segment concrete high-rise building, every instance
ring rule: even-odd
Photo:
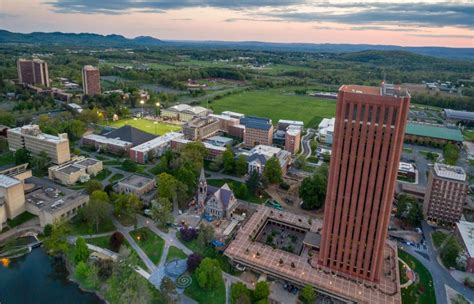
[[[18,78],[19,82],[24,84],[39,85],[46,87],[49,87],[49,78],[48,67],[47,62],[39,59],[25,60],[27,59],[19,59],[17,62],[17,66]]]
[[[436,163],[430,173],[428,179],[428,183],[423,206],[423,211],[424,215],[427,220],[437,222],[441,224],[454,225],[461,219],[469,185],[467,179],[467,175],[463,168]]]
[[[404,131],[410,102],[410,97],[408,92],[383,83],[381,87],[373,87],[350,85],[344,85],[339,89],[332,155],[330,166],[320,253],[318,263],[323,267],[327,267],[338,273],[345,274],[351,277],[378,283],[381,277],[390,215],[404,135]]]
[[[88,95],[90,96],[97,95],[101,95],[100,73],[98,68],[90,65],[87,65],[83,67],[82,73],[83,87],[83,91],[84,95]]]
[[[67,133],[60,134],[57,136],[42,133],[38,125],[24,125],[26,126],[16,128],[8,129],[7,134],[9,147],[10,151],[16,151],[23,148],[36,155],[43,151],[44,151],[54,164],[61,164],[71,160],[70,154],[69,143]]]

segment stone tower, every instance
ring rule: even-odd
[[[198,184],[197,202],[201,212],[204,211],[205,207],[205,203],[207,196],[207,181],[205,175],[204,169],[202,169],[201,172]]]

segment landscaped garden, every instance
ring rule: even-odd
[[[36,216],[32,214],[27,211],[25,211],[13,219],[11,219],[7,220],[7,224],[9,228],[13,228],[26,222],[36,217]]]
[[[436,298],[434,290],[432,277],[430,273],[419,261],[409,254],[402,250],[398,251],[399,258],[406,262],[409,266],[417,275],[417,280],[412,284],[408,287],[401,289],[402,297],[402,303],[407,304],[412,303],[425,304],[429,304],[436,303]]]
[[[130,234],[135,240],[135,241],[150,259],[154,264],[158,264],[161,258],[164,246],[164,240],[147,228],[145,227],[129,232]]]
[[[214,304],[220,304],[225,303],[225,285],[223,280],[218,284],[217,288],[210,290],[206,290],[200,287],[197,279],[196,272],[192,276],[192,282],[190,286],[185,289],[184,294],[190,297],[199,303]]]
[[[180,249],[174,246],[170,246],[168,252],[166,259],[167,262],[176,259],[183,259],[187,258],[187,255]]]
[[[129,125],[136,128],[151,134],[160,135],[173,131],[177,131],[181,130],[181,127],[176,125],[152,121],[144,119],[131,118],[129,119],[124,119],[109,123],[108,126],[115,127],[119,128],[125,125]]]

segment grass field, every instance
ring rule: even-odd
[[[416,272],[418,277],[419,277],[419,281],[413,284],[408,287],[401,290],[402,296],[402,303],[405,304],[412,303],[427,304],[436,303],[436,298],[433,285],[432,277],[429,271],[416,259],[409,254],[401,250],[398,251],[399,258],[406,262],[412,270]]]
[[[181,130],[181,127],[176,125],[161,123],[156,123],[156,124],[152,121],[147,120],[143,119],[136,119],[132,118],[130,119],[124,119],[109,123],[108,126],[115,127],[121,127],[125,125],[129,125],[136,128],[149,133],[157,135],[162,135],[169,132],[173,131],[177,131]]]
[[[0,156],[0,166],[3,166],[13,164],[11,165],[15,164],[15,158],[13,152],[7,152],[1,155]]]
[[[445,233],[440,231],[434,231],[431,236],[432,236],[433,243],[436,248],[439,248],[444,241],[448,236],[449,235]]]
[[[226,302],[226,291],[225,287],[224,280],[221,280],[216,288],[209,290],[202,289],[198,284],[196,274],[192,274],[192,282],[190,286],[185,289],[184,294],[188,296],[193,299],[199,303],[214,304],[220,304]]]
[[[464,139],[467,141],[472,141],[470,142],[474,141],[474,130],[465,130],[463,131]]]
[[[300,120],[304,122],[306,127],[316,127],[323,118],[335,117],[336,107],[336,100],[321,99],[313,97],[292,95],[291,91],[275,89],[268,90],[248,91],[228,96],[210,103],[210,107],[217,113],[224,111],[233,111],[245,114],[271,118],[275,124],[279,119]]]
[[[145,227],[129,232],[134,239],[141,248],[147,255],[154,264],[158,264],[161,258],[164,246],[164,240],[147,228]]]
[[[174,246],[170,246],[169,249],[166,259],[167,262],[172,260],[175,259],[182,259],[187,258],[187,255],[180,249]]]

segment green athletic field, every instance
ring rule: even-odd
[[[300,120],[304,122],[306,127],[316,127],[323,118],[335,117],[336,107],[336,100],[324,99],[307,96],[301,96],[295,95],[290,92],[277,89],[265,90],[249,91],[231,95],[218,100],[213,101],[208,105],[217,113],[224,111],[232,111],[250,115],[271,118],[275,125],[279,119]],[[206,104],[201,105],[206,106]]]
[[[136,119],[132,118],[130,119],[124,119],[109,123],[108,125],[112,127],[121,127],[125,125],[129,125],[136,128],[149,133],[157,135],[162,135],[169,132],[173,131],[177,131],[181,130],[181,127],[176,125],[161,123],[156,123],[156,124],[152,121],[147,120],[143,119]]]

